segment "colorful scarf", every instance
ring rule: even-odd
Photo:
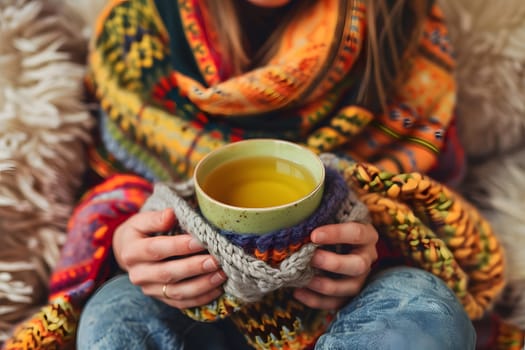
[[[430,172],[437,176],[444,168],[453,178],[461,167],[461,150],[457,148],[453,123],[455,92],[452,55],[441,13],[435,6],[427,18],[418,51],[411,57],[406,81],[390,99],[387,113],[374,113],[355,103],[360,74],[353,69],[364,46],[365,28],[364,1],[318,0],[305,16],[292,22],[285,31],[277,53],[266,66],[236,77],[227,76],[206,9],[197,0],[121,0],[111,2],[100,17],[90,51],[88,84],[100,102],[100,146],[91,152],[93,169],[106,180],[85,194],[69,223],[67,240],[60,261],[51,278],[49,303],[30,319],[20,325],[5,345],[6,349],[56,349],[65,347],[73,340],[81,308],[94,290],[117,270],[111,252],[112,234],[120,223],[140,209],[152,191],[150,180],[176,181],[189,178],[197,162],[206,154],[219,146],[245,138],[264,137],[280,138],[302,143],[316,151],[336,153],[341,161],[338,165],[348,184],[367,206],[384,245],[397,251],[403,262],[421,267],[441,277],[457,295],[472,319],[481,318],[503,286],[503,265],[501,248],[489,226],[464,200],[448,188],[421,174]],[[505,326],[492,349],[520,349],[524,335],[514,328]],[[290,349],[300,349],[304,344],[288,344]],[[347,163],[341,159],[353,159],[361,163]],[[141,176],[123,175],[118,172],[131,172]],[[308,342],[316,340],[310,333]]]
[[[275,56],[264,66],[238,76],[227,76],[213,29],[206,19],[211,15],[195,0],[136,0],[113,2],[101,16],[93,39],[90,57],[91,82],[97,98],[101,104],[101,131],[104,149],[93,155],[95,169],[104,176],[113,170],[133,171],[151,180],[180,180],[190,177],[197,162],[206,154],[219,146],[245,138],[268,137],[285,139],[306,144],[317,152],[339,152],[359,161],[366,161],[393,172],[421,171],[425,173],[436,168],[441,151],[452,147],[457,159],[447,160],[461,170],[462,154],[456,143],[452,121],[455,98],[455,83],[451,72],[454,62],[440,11],[435,7],[425,24],[424,33],[417,53],[411,59],[406,81],[391,98],[388,111],[376,115],[355,103],[361,75],[355,67],[358,56],[364,51],[365,23],[365,6],[363,1],[325,0],[316,2],[307,12],[288,26]]]

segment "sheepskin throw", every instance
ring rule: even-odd
[[[458,128],[468,156],[478,158],[501,154],[525,145],[525,2],[521,0],[492,1],[488,0],[438,0],[446,16],[451,38],[456,52],[458,91]]]
[[[491,223],[506,251],[507,261],[507,285],[496,307],[503,318],[525,329],[525,256],[522,251],[525,244],[525,200],[525,19],[525,2],[521,0],[490,1],[486,0],[439,0],[448,21],[450,33],[457,55],[458,107],[458,130],[470,161],[468,174],[461,188],[462,193],[474,203]]]
[[[83,145],[89,141],[90,117],[84,104],[82,82],[84,71],[82,62],[74,62],[72,57],[82,57],[85,52],[85,41],[78,26],[82,21],[76,20],[56,1],[2,0],[0,4],[0,343],[5,340],[13,325],[29,315],[47,299],[47,288],[50,271],[56,262],[65,233],[65,226],[75,199],[75,191],[79,187],[84,169]]]

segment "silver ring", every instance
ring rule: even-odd
[[[167,294],[167,284],[164,284],[162,288],[162,292],[163,296],[167,299],[171,299],[170,298]]]

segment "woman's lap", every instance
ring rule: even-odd
[[[387,270],[374,277],[361,293],[340,311],[328,330],[316,343],[316,350],[359,349],[417,349],[434,350],[473,349],[475,345],[475,333],[470,321],[452,292],[437,278],[426,272],[410,268],[397,268]],[[231,323],[222,321],[215,323],[203,323],[194,321],[183,315],[180,311],[142,293],[140,289],[130,283],[126,274],[115,278],[102,287],[88,302],[81,317],[77,341],[77,349],[173,349],[226,350],[248,348],[240,334],[236,333]]]

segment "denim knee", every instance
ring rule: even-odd
[[[373,277],[361,293],[339,312],[327,332],[317,342],[316,349],[392,349],[409,350],[413,349],[438,350],[466,350],[475,348],[475,332],[471,322],[455,295],[439,278],[423,270],[405,267],[386,270]]]
[[[84,309],[80,320],[77,338],[77,350],[85,349],[140,350],[152,349],[157,350],[167,349],[172,350],[225,350],[232,349],[231,343],[236,345],[244,340],[240,334],[236,334],[224,324],[218,325],[195,321],[183,315],[181,311],[142,293],[141,289],[131,283],[126,274],[115,278],[106,283],[89,301]]]
[[[109,281],[99,289],[87,303],[81,315],[77,336],[77,349],[156,349],[167,348],[176,349],[182,347],[182,340],[177,337],[177,326],[183,332],[185,325],[185,319],[179,311],[143,294],[139,288],[131,284],[127,275],[121,275]]]

